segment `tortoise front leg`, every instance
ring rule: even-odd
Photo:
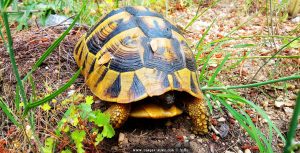
[[[123,104],[115,103],[111,105],[104,113],[108,113],[110,116],[110,122],[114,128],[119,128],[125,123],[129,116],[131,108],[131,105],[129,104]]]
[[[186,102],[185,103],[187,112],[191,118],[193,125],[193,132],[197,134],[204,134],[208,133],[209,116],[208,113],[206,105],[204,100],[198,98],[192,97]]]

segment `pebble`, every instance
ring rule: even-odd
[[[238,146],[235,146],[234,149],[236,151],[240,150]]]
[[[128,139],[126,138],[124,133],[120,133],[119,136],[118,141],[118,145],[122,145],[121,146],[128,143]]]
[[[250,153],[252,152],[248,149],[245,149],[244,153]]]
[[[289,107],[285,107],[283,108],[286,114],[291,116],[293,113],[294,109],[293,109]]]
[[[284,100],[283,96],[281,96],[277,97],[277,99],[275,101],[275,107],[280,108],[284,105]]]
[[[195,135],[193,134],[191,134],[190,137],[191,140],[195,139]]]
[[[225,138],[227,135],[229,130],[229,126],[226,124],[222,124],[219,130],[221,138]]]
[[[275,107],[277,108],[281,108],[284,104],[284,102],[280,101],[275,101]]]
[[[202,143],[203,141],[201,138],[196,140],[199,142]]]
[[[242,150],[238,150],[237,153],[243,153],[243,151]]]
[[[230,151],[226,150],[225,153],[236,153],[231,151]]]
[[[296,17],[291,20],[293,23],[300,23],[300,16]]]
[[[296,100],[297,96],[296,94],[292,94],[290,97],[290,100]]]
[[[223,117],[220,118],[216,121],[221,122],[225,122],[227,120]]]

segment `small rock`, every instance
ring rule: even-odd
[[[236,151],[240,150],[238,146],[235,146],[234,149]]]
[[[48,26],[55,26],[59,24],[68,25],[70,25],[71,24],[73,19],[66,17],[68,16],[59,15],[53,14],[55,15],[50,14],[47,18],[45,22],[45,25]]]
[[[223,117],[220,118],[216,121],[221,122],[225,122],[227,120]]]
[[[282,148],[284,147],[284,144],[282,143],[278,143],[278,146]]]
[[[54,70],[54,72],[52,73],[58,74],[60,72],[58,70]]]
[[[194,140],[195,139],[195,135],[193,134],[191,134],[190,137],[191,140]]]
[[[190,142],[189,145],[191,149],[193,152],[197,152],[202,153],[203,152],[207,152],[205,148],[205,146],[199,145],[195,142]]]
[[[118,146],[112,146],[111,149],[113,151],[117,151],[118,150]]]
[[[248,149],[245,149],[244,153],[250,153],[252,152]]]
[[[284,104],[284,102],[280,101],[275,101],[275,107],[277,108],[281,108]]]
[[[200,138],[196,140],[199,142],[202,143],[204,141]]]
[[[222,124],[219,131],[220,133],[221,138],[225,138],[227,135],[229,130],[229,126],[226,124]]]
[[[237,153],[243,153],[243,151],[242,150],[238,150]]]
[[[285,100],[284,104],[286,105],[284,106],[290,107],[295,106],[295,101],[287,100]]]
[[[183,146],[187,148],[188,146],[189,148],[190,144],[189,142],[185,142],[184,141]]]
[[[292,94],[290,97],[290,100],[296,100],[297,96],[296,94]]]
[[[284,101],[283,96],[279,96],[275,101],[275,107],[280,108],[284,105]]]
[[[124,133],[120,133],[119,136],[118,141],[118,145],[121,146],[122,146],[128,143],[128,139],[126,138]]]
[[[234,153],[234,152],[226,150],[225,153]]]
[[[179,142],[177,144],[176,142],[175,148],[179,148],[183,145]]]
[[[294,109],[293,109],[289,107],[285,107],[283,108],[286,114],[290,116],[293,114]]]
[[[297,17],[296,17],[290,20],[294,23],[300,23],[300,16],[299,16]]]

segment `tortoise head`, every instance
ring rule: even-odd
[[[174,105],[176,99],[175,96],[174,92],[168,92],[164,94],[163,95],[157,96],[157,100],[158,100],[160,104],[162,104],[163,107],[168,109],[172,107],[172,105]]]

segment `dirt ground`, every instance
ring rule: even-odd
[[[104,140],[97,148],[103,152],[194,152],[198,153],[205,152],[217,153],[224,152],[258,152],[258,148],[248,135],[231,116],[225,108],[214,106],[214,112],[210,117],[217,131],[221,131],[229,127],[228,134],[223,137],[216,135],[214,131],[210,131],[207,135],[196,135],[191,132],[190,118],[185,114],[174,118],[161,120],[129,119],[123,127],[118,129],[114,138]],[[283,44],[277,40],[271,43],[269,39],[252,35],[268,35],[267,18],[264,14],[256,13],[255,8],[251,11],[243,11],[243,8],[236,8],[242,2],[228,2],[219,4],[210,9],[185,31],[185,36],[194,50],[195,45],[214,18],[218,18],[205,39],[205,43],[224,37],[240,24],[250,20],[231,35],[232,37],[254,36],[246,39],[237,39],[224,44],[222,48],[222,52],[215,55],[209,64],[212,73],[220,62],[219,57],[224,57],[225,53],[231,53],[233,57],[241,57],[250,49],[227,47],[232,45],[251,43],[257,45],[248,56],[270,56]],[[300,80],[289,81],[284,89],[282,84],[269,85],[256,88],[239,89],[238,92],[247,99],[262,107],[280,130],[286,135],[289,121],[295,103],[296,95],[300,88]],[[77,27],[73,29],[60,45],[47,59],[33,75],[38,93],[41,97],[48,92],[47,85],[55,90],[68,81],[78,68],[73,58],[72,51],[78,39],[86,30]],[[22,78],[34,63],[59,35],[67,28],[65,27],[38,28],[33,25],[30,29],[12,32],[17,63]],[[217,77],[224,85],[234,85],[245,84],[250,81],[265,59],[258,58],[244,60],[237,68],[223,70]],[[300,59],[294,58],[276,58],[266,65],[254,80],[254,82],[291,75],[299,72]],[[7,102],[13,103],[16,81],[13,75],[8,55],[4,47],[0,45],[0,89],[0,94]],[[36,150],[21,142],[26,138],[20,136],[20,131],[16,130],[0,110],[0,140],[5,141],[5,151],[17,152],[16,147],[23,151],[28,149]],[[42,142],[52,133],[66,108],[62,108],[45,112],[39,108],[36,110],[37,128]],[[168,14],[168,18],[179,27],[183,27],[194,17],[197,7],[193,6],[182,10],[174,10]],[[295,36],[289,33],[298,25],[288,20],[283,22],[274,17],[273,22],[275,35]],[[72,87],[56,98],[59,104],[66,96],[69,90],[75,90],[86,95],[92,95],[84,83],[83,77],[81,75]],[[254,121],[264,132],[268,131],[266,122],[252,110],[248,109],[254,116]],[[282,152],[284,143],[274,134],[272,146],[276,152]],[[291,56],[300,54],[299,48],[295,49],[288,48],[279,55]],[[300,141],[300,126],[297,132],[296,141]],[[206,56],[211,50],[207,50],[199,56]],[[237,60],[230,60],[225,65],[230,65]],[[58,104],[50,103],[53,108]],[[26,87],[27,92],[33,89]]]

